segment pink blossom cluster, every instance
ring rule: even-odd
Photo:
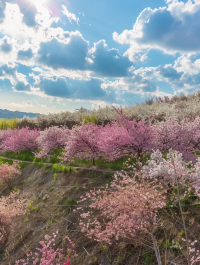
[[[192,242],[190,241],[192,240],[189,240],[190,246],[189,248],[190,258],[191,265],[195,264],[199,264],[197,263],[200,262],[200,254],[198,249],[196,249],[195,245],[198,241],[196,240]]]
[[[16,199],[17,194],[18,196],[17,192],[11,192],[9,196],[4,196],[0,198],[0,233],[7,238],[8,233],[9,233],[11,221],[16,215],[20,215],[24,213],[25,200]]]
[[[10,165],[6,162],[7,163],[0,163],[0,180],[4,180],[7,184],[10,189],[12,189],[11,181],[13,177],[17,176],[15,175],[20,175],[21,173],[19,163],[14,161],[12,165]]]
[[[64,148],[66,144],[69,134],[70,136],[71,131],[72,130],[70,130],[64,126],[63,125],[60,129],[58,126],[53,126],[39,133],[41,134],[36,138],[36,142],[39,149],[43,149],[39,153],[35,152],[33,152],[36,157],[39,158],[47,157],[50,152],[55,149],[60,148]]]
[[[91,123],[90,123],[86,125],[82,125],[81,127],[74,126],[69,137],[68,136],[68,141],[66,142],[65,149],[64,157],[64,161],[69,160],[75,157],[75,156],[81,159],[90,159],[88,158],[98,159],[102,153],[99,147],[98,141],[100,133],[101,127]],[[88,153],[84,152],[89,152],[89,155]]]
[[[65,147],[64,161],[74,158],[75,156],[81,158],[93,158],[93,165],[94,163],[94,159],[101,157],[108,161],[114,161],[130,153],[130,152],[135,154],[139,157],[143,151],[149,152],[153,149],[158,149],[161,151],[165,152],[172,148],[181,152],[186,160],[191,160],[194,164],[196,160],[196,155],[193,153],[200,149],[200,125],[199,127],[200,119],[197,117],[193,122],[185,118],[179,125],[175,118],[170,118],[165,122],[151,124],[154,114],[149,123],[145,123],[144,119],[138,122],[135,120],[131,121],[127,118],[117,117],[117,122],[113,122],[112,124],[108,124],[104,127],[101,127],[94,124],[84,125],[80,128],[73,128],[71,134]]]
[[[10,130],[3,134],[0,144],[0,153],[11,152],[9,151],[17,152],[17,153],[24,150],[30,150],[32,151],[37,149],[37,147],[36,138],[39,136],[40,132],[40,128],[39,130],[35,129],[33,130],[29,130],[28,127],[24,127],[26,128]]]
[[[32,253],[34,252],[27,253],[27,258],[25,259],[21,259],[15,262],[15,265],[23,263],[21,264],[25,265],[29,265],[30,260],[34,261],[33,262],[33,265],[54,265],[52,264],[59,265],[70,265],[70,258],[68,258],[64,257],[63,253],[63,249],[59,248],[58,247],[55,251],[54,248],[55,244],[55,240],[58,234],[58,229],[55,234],[53,232],[53,236],[45,235],[45,239],[44,241],[40,241],[39,244],[43,247],[41,248],[37,248],[35,249],[39,252]],[[77,256],[76,251],[72,248],[73,249],[69,249],[71,248],[67,249],[68,253],[68,256],[72,256],[70,255],[72,252],[72,255]],[[74,245],[67,235],[65,238],[66,238],[72,247],[76,246]],[[67,263],[62,264],[62,262],[67,259]]]
[[[163,191],[158,191],[157,188],[161,187],[153,182],[147,183],[142,180],[141,182],[136,182],[135,178],[131,178],[125,174],[118,173],[119,177],[115,174],[114,177],[115,178],[111,185],[111,187],[117,188],[117,191],[110,191],[92,190],[86,194],[87,199],[95,200],[89,207],[99,209],[103,218],[103,223],[99,222],[96,217],[92,219],[92,212],[88,211],[87,213],[80,214],[81,218],[82,218],[79,223],[82,232],[86,232],[88,237],[90,238],[94,237],[94,240],[99,241],[103,241],[112,244],[112,240],[114,237],[117,241],[120,236],[124,238],[126,237],[130,237],[134,238],[140,231],[150,234],[154,231],[157,226],[158,221],[157,218],[157,209],[166,206],[166,199]],[[82,195],[82,198],[79,202],[85,200]]]
[[[0,146],[4,140],[4,139],[6,136],[8,134],[13,131],[13,130],[9,128],[6,130],[0,130]]]

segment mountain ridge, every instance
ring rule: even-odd
[[[24,112],[16,111],[12,111],[5,109],[0,109],[0,119],[2,118],[9,119],[16,118],[20,119],[24,117],[25,116],[29,116],[31,118],[38,116],[36,115],[41,115],[40,113]]]

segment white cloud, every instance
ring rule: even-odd
[[[16,72],[16,78],[18,82],[23,82],[26,86],[28,84],[26,75],[25,75],[21,73]]]
[[[90,63],[92,64],[94,61],[91,59],[87,57],[86,56],[86,60]]]
[[[73,19],[78,25],[79,19],[80,18],[77,18],[75,14],[69,12],[67,8],[65,7],[67,6],[62,5],[62,8],[65,10],[62,10],[63,14],[66,15],[70,22],[71,24]]]
[[[194,1],[194,3],[190,0],[186,3],[182,2],[178,2],[178,0],[170,1],[165,1],[170,5],[167,7],[160,7],[153,10],[149,7],[144,9],[139,15],[131,30],[124,30],[120,35],[116,32],[113,33],[113,40],[121,44],[129,44],[130,48],[124,53],[124,56],[128,56],[133,63],[142,59],[138,54],[145,51],[146,53],[152,49],[158,49],[162,51],[166,54],[175,55],[178,53],[185,54],[189,52],[200,52],[200,45],[199,47],[200,37],[199,33],[200,29],[199,21],[200,9],[200,1],[198,0]]]
[[[12,106],[14,106],[22,108],[29,107],[33,107],[32,103],[29,99],[26,103],[26,101],[24,101],[20,104],[15,103],[11,103]]]
[[[39,72],[43,72],[43,70],[41,68],[37,67],[31,69],[34,71]]]

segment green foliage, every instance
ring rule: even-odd
[[[83,124],[87,124],[91,122],[95,124],[98,124],[98,120],[95,115],[86,115],[88,116],[84,116],[81,120],[83,122],[85,123]]]
[[[120,255],[117,259],[117,263],[120,263],[122,261],[122,257]]]
[[[41,162],[41,158],[34,157],[33,161],[36,162]]]
[[[16,187],[14,187],[13,190],[18,193],[19,193],[20,190]]]
[[[171,242],[167,241],[167,249],[170,249],[171,244],[169,243]],[[166,248],[166,242],[162,242],[162,245],[165,250]]]
[[[179,235],[182,236],[184,235],[184,231],[182,229],[181,232],[180,231]]]
[[[20,162],[19,161],[20,169],[23,169],[27,164],[28,163]]]
[[[66,167],[64,166],[62,166],[62,171],[63,173],[67,173],[68,171]]]
[[[18,119],[14,118],[15,119],[0,119],[0,130],[4,130],[9,129],[7,128],[13,129],[17,128],[20,124],[21,123]]]
[[[38,206],[34,207],[32,201],[28,206],[30,212],[33,211],[37,210],[39,208],[37,207]]]
[[[70,205],[76,202],[75,200],[71,199],[67,199],[65,202],[66,207],[68,205]]]
[[[95,255],[94,259],[94,263],[97,263],[97,257]]]
[[[11,165],[13,164],[13,160],[6,159],[0,158],[0,166],[2,161],[2,163],[9,163],[7,164]]]
[[[152,255],[151,255],[147,253],[145,254],[143,254],[142,257],[145,265],[151,263],[151,262],[153,259]]]
[[[58,165],[56,164],[55,163],[52,167],[53,172],[58,172]]]
[[[52,167],[53,172],[60,173],[64,172],[63,173],[71,172],[76,169],[72,169],[74,168],[70,166],[68,167],[67,167],[60,165],[54,164]]]
[[[55,156],[53,157],[49,160],[49,163],[59,163],[60,161],[60,159],[59,159]]]
[[[18,153],[16,153],[12,151],[13,152],[8,152],[1,154],[3,156],[16,159],[21,160],[30,161],[34,161],[34,154],[29,150],[24,150],[26,151],[21,151]]]
[[[104,246],[102,242],[101,242],[100,246],[100,250],[104,252],[104,253],[108,251],[108,247]]]

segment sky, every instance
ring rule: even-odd
[[[143,0],[137,1],[127,0],[19,0],[0,0],[0,108],[10,110],[45,114],[66,111],[74,112],[75,109],[85,108],[91,110],[107,106],[124,107],[139,104],[148,99],[167,96],[170,98],[175,95],[196,93],[200,88],[200,0]]]

